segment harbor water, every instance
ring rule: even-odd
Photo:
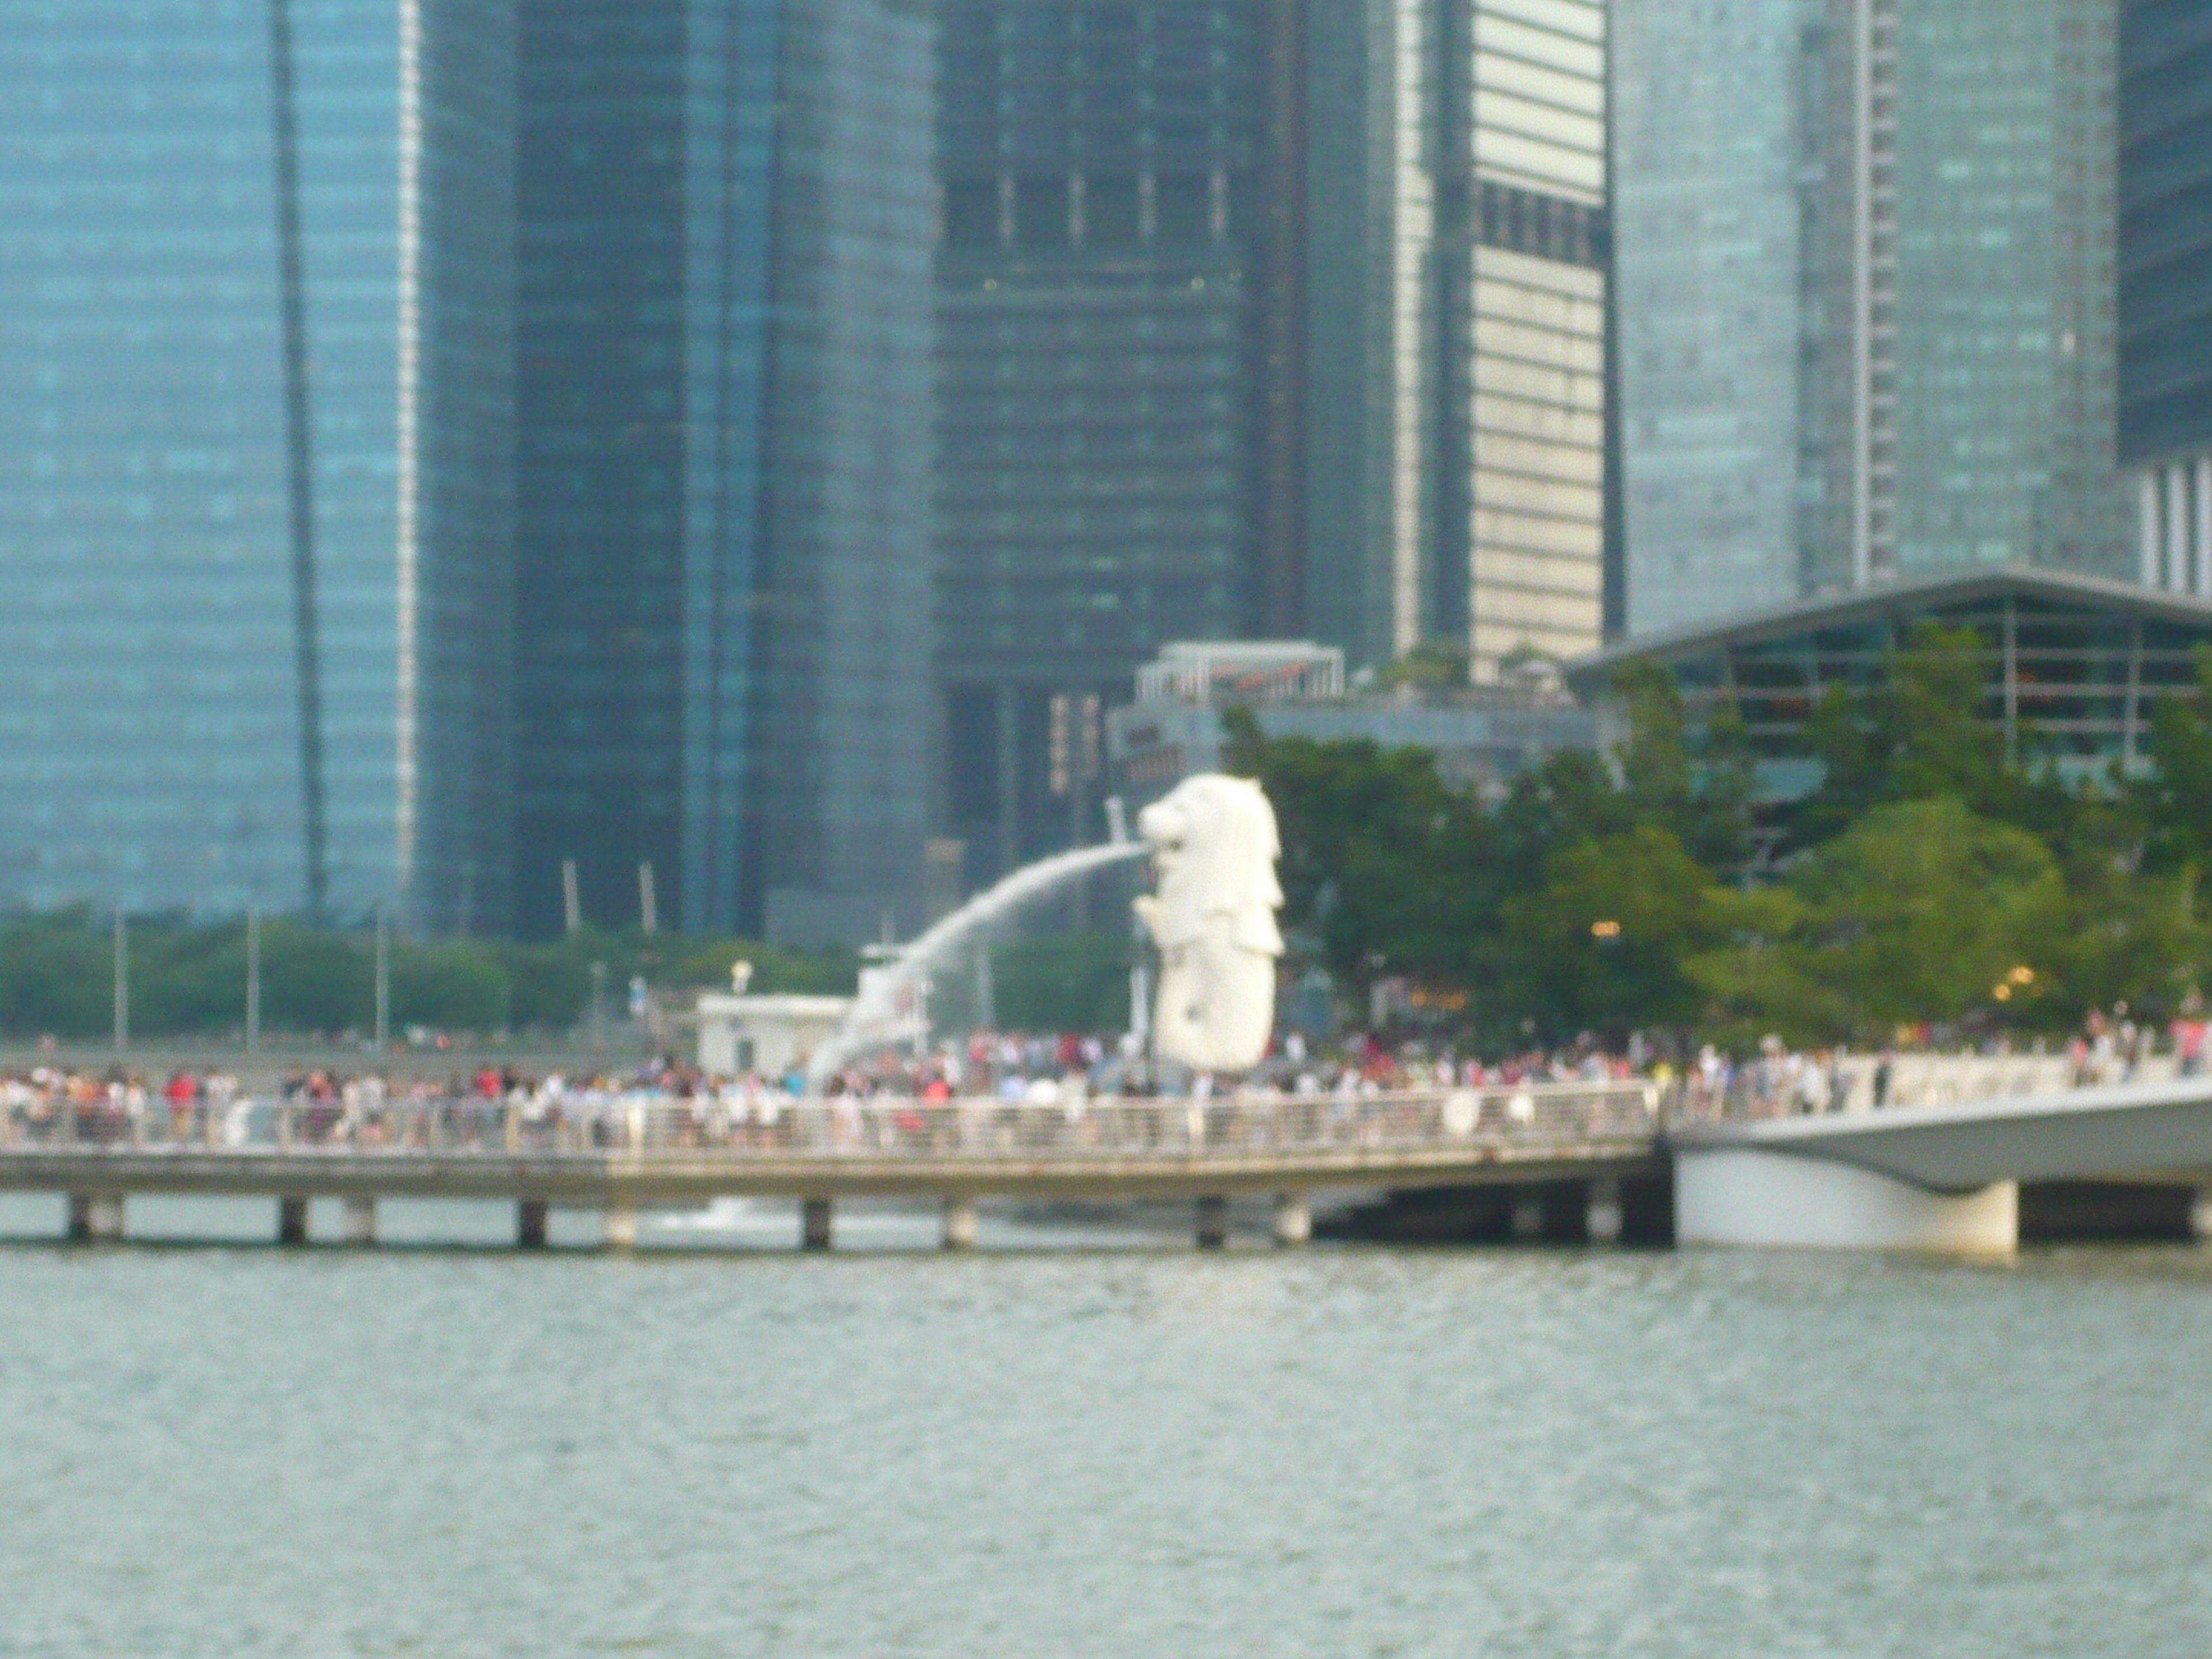
[[[268,1205],[134,1205],[131,1227],[185,1243],[72,1249],[53,1245],[43,1200],[0,1203],[0,1656],[2160,1656],[2212,1645],[2212,1258],[2185,1249],[2035,1251],[2005,1267],[1783,1254],[1336,1248],[1198,1255],[1162,1225],[988,1213],[983,1251],[942,1255],[926,1212],[842,1214],[838,1253],[791,1253],[787,1206],[744,1206],[648,1225],[646,1248],[625,1255],[493,1249],[512,1217],[494,1206],[390,1206],[376,1250],[213,1242],[266,1236]]]

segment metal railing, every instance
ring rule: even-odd
[[[1198,1098],[1103,1096],[1041,1103],[975,1097],[940,1102],[888,1096],[796,1100],[777,1095],[671,1097],[640,1094],[569,1095],[553,1099],[390,1098],[355,1102],[241,1099],[227,1103],[17,1102],[0,1109],[0,1150],[221,1151],[301,1157],[410,1153],[497,1156],[595,1156],[617,1153],[653,1158],[750,1160],[782,1158],[1130,1159],[1554,1147],[1650,1139],[1660,1127],[1658,1090],[1646,1082],[1602,1082],[1330,1095],[1242,1091]]]
[[[1909,1110],[2014,1097],[2057,1095],[2081,1089],[2173,1081],[2185,1073],[2172,1054],[2081,1059],[2067,1054],[1945,1054],[1848,1053],[1831,1055],[1808,1079],[1802,1055],[1794,1066],[1785,1059],[1762,1060],[1737,1066],[1724,1084],[1710,1083],[1694,1074],[1673,1081],[1664,1091],[1663,1115],[1668,1122],[1729,1121],[1831,1113]]]
[[[899,1096],[795,1099],[776,1091],[738,1091],[680,1098],[652,1092],[586,1091],[510,1097],[382,1095],[366,1088],[344,1099],[245,1097],[173,1103],[141,1091],[104,1090],[85,1099],[18,1090],[0,1098],[0,1154],[43,1149],[202,1150],[304,1155],[403,1153],[676,1158],[1126,1158],[1554,1146],[1654,1136],[1670,1124],[1920,1108],[2175,1079],[2182,1069],[2171,1055],[2086,1066],[2066,1055],[1845,1054],[1829,1057],[1808,1088],[1802,1067],[1776,1058],[1739,1066],[1722,1087],[1692,1074],[1663,1084],[1637,1079],[1315,1094],[1247,1089],[1201,1098],[1071,1095],[1048,1103],[981,1096],[934,1102]]]

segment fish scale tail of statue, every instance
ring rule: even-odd
[[[1273,1030],[1277,961],[1284,948],[1275,915],[1284,901],[1275,871],[1280,844],[1273,810],[1257,782],[1218,774],[1189,777],[1138,816],[1139,832],[1152,850],[1157,886],[1134,907],[1160,955],[1160,971],[1152,1032],[1157,1055],[1202,1072],[1235,1073],[1250,1069],[1266,1056]]]

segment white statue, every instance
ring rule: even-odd
[[[1139,832],[1152,849],[1158,892],[1136,900],[1136,911],[1159,950],[1162,967],[1154,1029],[1157,1054],[1200,1071],[1241,1072],[1263,1059],[1273,1029],[1276,961],[1284,947],[1274,915],[1284,901],[1274,869],[1280,847],[1273,811],[1257,782],[1218,775],[1191,777],[1139,815]]]

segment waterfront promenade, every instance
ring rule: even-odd
[[[1336,1097],[1261,1095],[1011,1103],[994,1098],[928,1102],[885,1097],[734,1104],[619,1094],[576,1110],[465,1099],[386,1100],[367,1108],[252,1100],[123,1116],[100,1102],[13,1121],[0,1156],[0,1188],[67,1194],[73,1236],[120,1238],[130,1194],[258,1195],[277,1200],[277,1237],[305,1243],[308,1200],[341,1200],[349,1243],[374,1240],[375,1201],[388,1197],[507,1200],[516,1204],[518,1243],[543,1244],[550,1206],[599,1211],[610,1243],[632,1243],[639,1209],[699,1205],[727,1195],[800,1199],[803,1243],[827,1246],[837,1199],[941,1197],[948,1245],[972,1243],[977,1199],[1191,1200],[1199,1243],[1223,1243],[1231,1194],[1273,1194],[1278,1240],[1302,1243],[1310,1231],[1310,1194],[1320,1189],[1584,1182],[1602,1209],[1608,1182],[1662,1172],[1658,1089],[1646,1083],[1604,1081]]]
[[[2102,1180],[2192,1190],[2212,1182],[2212,1082],[2154,1059],[2116,1080],[2057,1056],[1862,1057],[1834,1068],[1819,1109],[1790,1109],[1790,1092],[1615,1079],[1316,1094],[1258,1089],[1196,1097],[1062,1095],[928,1100],[898,1095],[796,1099],[758,1088],[679,1097],[642,1089],[476,1095],[386,1094],[380,1085],[317,1098],[218,1093],[170,1101],[134,1089],[38,1094],[15,1082],[0,1094],[0,1189],[64,1194],[72,1237],[120,1240],[134,1194],[271,1199],[279,1242],[307,1243],[312,1200],[338,1200],[344,1243],[374,1243],[378,1201],[390,1197],[511,1202],[519,1245],[543,1246],[553,1208],[597,1212],[609,1245],[634,1243],[639,1212],[750,1196],[799,1200],[800,1243],[826,1249],[841,1199],[940,1200],[948,1247],[974,1243],[979,1199],[1188,1201],[1200,1245],[1224,1243],[1232,1196],[1271,1196],[1279,1243],[1308,1239],[1316,1193],[1491,1188],[1514,1211],[1516,1236],[1614,1240],[1655,1189],[1671,1223],[1631,1231],[1705,1242],[2006,1250],[2016,1244],[2021,1181]]]

